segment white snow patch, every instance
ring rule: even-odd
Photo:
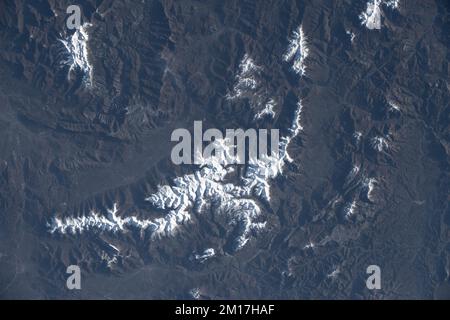
[[[384,139],[386,138],[379,136],[377,136],[371,139],[371,145],[376,151],[381,152],[382,152],[389,149],[389,145],[387,139]]]
[[[302,248],[304,249],[314,249],[316,247],[315,243],[314,243],[311,241]]]
[[[356,131],[353,135],[353,139],[354,138],[356,143],[359,143],[362,137],[362,133],[360,131]]]
[[[393,9],[397,9],[399,8],[399,4],[400,0],[385,0],[385,4],[389,7]]]
[[[374,178],[365,178],[363,182],[363,186],[367,192],[367,194],[366,195],[368,200],[373,201],[373,193],[375,186],[375,185],[377,182],[378,181]]]
[[[350,41],[353,43],[356,36],[355,33],[352,32],[348,30],[347,29],[346,34],[350,36]]]
[[[197,300],[199,300],[201,296],[201,292],[200,288],[194,288],[189,291],[189,295],[194,299]]]
[[[366,26],[367,28],[371,30],[376,29],[381,29],[381,5],[382,1],[380,0],[370,0],[367,4],[366,11],[361,13],[359,17],[361,21],[361,24]]]
[[[265,109],[260,110],[255,116],[254,119],[261,119],[267,116],[271,117],[273,119],[275,116],[274,105],[275,107],[275,101],[272,99],[270,99],[266,104],[264,108]]]
[[[336,267],[333,271],[328,274],[327,273],[327,278],[336,278],[340,273],[340,268],[338,267]]]
[[[389,100],[388,103],[390,107],[389,106],[389,111],[394,112],[401,112],[400,106],[395,102],[391,100]]]
[[[215,250],[212,248],[207,248],[209,249],[205,249],[202,254],[195,254],[194,256],[195,260],[197,260],[201,262],[202,263],[209,259],[210,258],[215,256]]]
[[[381,21],[382,13],[381,6],[384,5],[392,9],[399,9],[399,0],[368,0],[366,7],[366,11],[361,13],[359,17],[362,25],[366,26],[369,30],[377,29],[381,29],[382,25],[382,19]]]
[[[344,209],[345,217],[347,219],[351,218],[355,213],[357,208],[357,205],[356,200],[353,200],[352,202],[346,205]]]

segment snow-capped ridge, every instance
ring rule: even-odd
[[[226,95],[226,99],[235,99],[240,97],[244,94],[257,88],[259,84],[255,77],[255,73],[261,70],[261,67],[255,64],[254,60],[247,54],[245,54],[241,61],[239,65],[239,72],[236,76],[236,81],[232,91]]]
[[[77,29],[71,36],[66,39],[61,39],[59,40],[64,46],[67,52],[67,58],[62,61],[61,64],[69,66],[68,78],[70,78],[71,74],[74,70],[80,70],[83,74],[83,81],[87,87],[91,86],[93,82],[93,68],[90,62],[89,57],[89,52],[88,43],[89,39],[88,28],[93,25],[89,23],[85,23]]]
[[[301,76],[305,75],[306,71],[306,67],[305,60],[309,55],[309,49],[308,45],[307,38],[304,33],[302,25],[300,25],[293,33],[289,40],[289,45],[288,49],[284,55],[282,59],[286,62],[292,61],[292,68],[295,72]]]
[[[133,229],[150,231],[154,235],[165,236],[172,235],[179,225],[190,220],[190,216],[186,214],[175,215],[174,213],[170,213],[164,217],[152,220],[146,219],[140,219],[134,216],[123,218],[117,215],[119,208],[115,202],[112,209],[107,209],[107,216],[101,215],[92,210],[88,215],[84,215],[79,217],[70,217],[63,219],[56,217],[52,217],[51,221],[47,224],[50,233],[75,234],[91,230],[95,230],[103,232],[110,232],[114,233],[121,232],[126,232]]]
[[[345,179],[344,186],[344,188],[348,187],[354,181],[356,177],[359,174],[361,166],[356,164],[355,163]]]
[[[246,53],[239,64],[239,71],[235,77],[235,83],[232,90],[225,96],[227,100],[243,99],[245,98],[249,100],[250,105],[255,112],[254,120],[256,121],[268,116],[274,119],[275,115],[274,108],[276,104],[275,100],[267,95],[267,91],[262,82],[261,73],[263,68],[255,63],[253,59]]]
[[[214,143],[220,144],[224,151],[220,156],[214,156],[204,159],[201,155],[197,155],[200,163],[193,173],[175,178],[170,185],[158,186],[157,191],[146,198],[154,207],[163,210],[166,214],[160,218],[154,219],[141,219],[135,216],[124,217],[118,216],[118,207],[115,203],[112,209],[108,209],[106,217],[93,211],[87,215],[62,219],[54,216],[48,225],[50,233],[80,233],[89,230],[96,230],[100,232],[127,232],[135,228],[141,232],[150,232],[152,236],[172,236],[181,225],[191,221],[191,214],[201,215],[208,209],[215,215],[223,216],[233,231],[229,234],[235,236],[233,240],[233,250],[240,250],[248,243],[253,235],[265,229],[266,225],[260,205],[261,202],[269,203],[271,199],[270,190],[271,180],[282,174],[287,161],[292,163],[293,159],[287,151],[291,143],[303,129],[301,120],[303,108],[302,101],[298,100],[291,124],[287,130],[287,134],[281,137],[277,152],[250,161],[245,167],[243,176],[237,177],[237,182],[228,184],[225,180],[227,176],[234,171],[234,165],[232,154],[232,146],[223,139],[217,139]],[[240,97],[244,89],[253,89],[257,85],[252,77],[252,73],[260,69],[247,54],[240,65],[240,73],[237,86],[233,92],[228,98]],[[286,57],[294,60],[294,66],[299,67],[308,53],[301,27],[299,27],[300,36],[299,43],[294,44],[295,50]],[[266,105],[269,114],[274,109]]]

